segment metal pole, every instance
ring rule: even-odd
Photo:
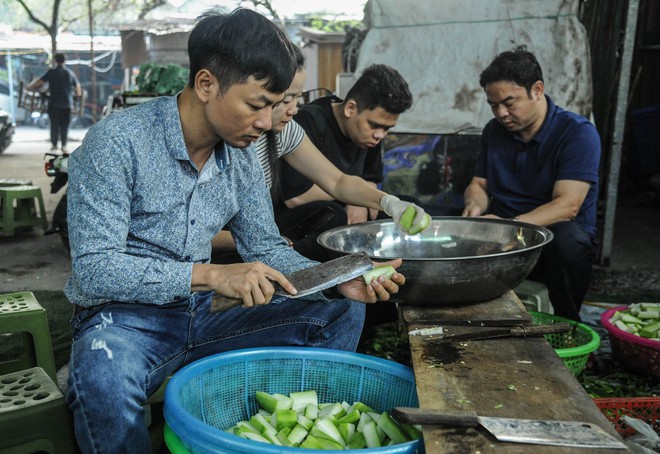
[[[11,49],[7,48],[6,60],[8,76],[9,102],[9,106],[11,118],[11,121],[16,122],[16,107],[14,104],[14,96],[13,69],[12,56]]]
[[[626,23],[621,60],[621,68],[618,86],[612,138],[612,146],[609,169],[607,177],[607,194],[605,204],[604,223],[600,261],[602,265],[609,266],[612,249],[613,234],[620,172],[621,154],[627,109],[631,67],[633,57],[639,6],[639,0],[628,0],[628,7],[626,19]]]

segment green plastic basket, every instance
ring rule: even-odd
[[[564,333],[557,333],[545,335],[546,340],[551,344],[557,354],[574,375],[578,375],[584,370],[590,353],[594,352],[600,345],[600,337],[597,332],[584,324],[559,316],[547,313],[530,311],[534,324],[548,324],[565,322],[571,324],[571,330]]]
[[[361,354],[327,349],[291,347],[273,347],[238,350],[211,356],[188,365],[173,375],[166,389],[164,411],[166,424],[165,443],[174,454],[227,453],[290,453],[319,452],[314,450],[271,445],[241,438],[224,431],[240,421],[247,420],[259,410],[255,395],[257,390],[283,394],[310,389],[317,390],[319,402],[362,402],[378,411],[388,411],[397,406],[418,406],[413,370],[394,362]],[[387,447],[356,450],[346,450],[341,452],[367,453],[410,454],[424,452],[421,439]],[[340,451],[323,451],[331,454]]]

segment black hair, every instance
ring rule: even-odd
[[[524,44],[515,48],[511,51],[506,51],[498,54],[491,64],[481,73],[479,83],[484,90],[488,84],[501,81],[509,81],[525,88],[529,96],[531,96],[531,86],[538,81],[543,82],[543,76],[541,67],[536,58],[532,53],[528,51]]]
[[[265,132],[266,136],[268,155],[268,165],[271,170],[271,185],[270,194],[274,206],[279,200],[281,195],[280,180],[281,171],[280,170],[280,162],[279,149],[277,139],[277,133],[271,129]],[[299,46],[293,45],[293,51],[295,60],[296,72],[304,69],[305,57]]]
[[[56,63],[60,65],[64,63],[65,62],[65,58],[64,54],[60,53],[56,53],[54,56],[54,59]]]
[[[305,62],[305,58],[304,54],[298,45],[293,45],[293,51],[295,62],[296,68],[296,72],[300,70],[304,69]]]
[[[381,64],[375,64],[366,68],[345,97],[345,102],[351,99],[355,101],[359,111],[375,109],[379,107],[391,114],[399,114],[409,109],[412,105],[412,95],[404,78],[393,68],[389,66]]]
[[[189,86],[193,88],[196,75],[201,69],[207,69],[219,80],[221,92],[225,92],[234,84],[243,83],[251,76],[260,81],[264,81],[263,87],[273,93],[282,93],[289,87],[295,72],[295,63],[293,46],[283,31],[263,15],[250,10],[239,8],[228,14],[212,10],[200,16],[188,39],[188,50],[190,65]]]

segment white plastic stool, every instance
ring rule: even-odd
[[[547,287],[542,283],[530,280],[525,280],[515,288],[514,291],[526,308],[533,311],[553,314],[554,312],[550,301]]]

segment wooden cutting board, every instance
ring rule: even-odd
[[[527,326],[532,324],[532,318],[518,297],[512,290],[499,298],[485,302],[460,305],[446,305],[438,306],[406,304],[399,304],[401,318],[406,325],[443,325],[482,326],[503,326],[520,325]]]

